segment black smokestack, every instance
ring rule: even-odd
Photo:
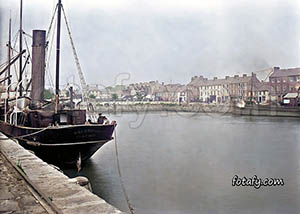
[[[37,108],[40,107],[41,102],[43,102],[44,96],[45,74],[45,50],[46,42],[45,38],[46,34],[46,31],[42,30],[33,30],[33,34],[32,55],[32,86],[31,95],[33,107]]]

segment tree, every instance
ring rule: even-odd
[[[137,99],[137,101],[142,101],[144,96],[140,93],[138,92],[136,93]]]
[[[118,99],[118,95],[116,94],[112,94],[112,100],[115,101]]]
[[[45,89],[44,92],[44,99],[50,99],[54,98],[54,93],[49,90],[50,89]]]
[[[97,97],[93,94],[91,94],[90,93],[89,98],[94,99]]]

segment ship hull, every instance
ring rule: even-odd
[[[16,138],[23,147],[34,152],[39,157],[45,161],[59,166],[70,165],[76,166],[77,161],[80,157],[82,163],[88,159],[100,148],[106,143],[112,139],[112,136],[115,126],[111,124],[109,125],[101,125],[97,124],[87,125],[57,126],[42,128],[36,128],[16,126],[0,121],[0,130],[9,137]]]

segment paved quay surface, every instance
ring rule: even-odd
[[[15,170],[1,153],[0,154],[0,212],[1,214],[12,213],[16,214],[27,213],[37,213],[39,214],[48,213],[46,210],[39,202],[32,192],[32,191],[28,185],[23,179],[19,173]]]
[[[6,136],[0,133],[0,214],[19,213],[42,213],[87,214],[91,213],[110,214],[116,214],[123,213],[83,187],[71,181],[66,175],[55,169],[15,142],[6,138]],[[21,174],[17,171],[22,171]]]

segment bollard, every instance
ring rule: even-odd
[[[77,177],[69,179],[69,181],[71,181],[73,183],[79,184],[81,186],[85,188],[91,192],[92,192],[92,188],[90,184],[89,179],[83,176],[77,176]]]

